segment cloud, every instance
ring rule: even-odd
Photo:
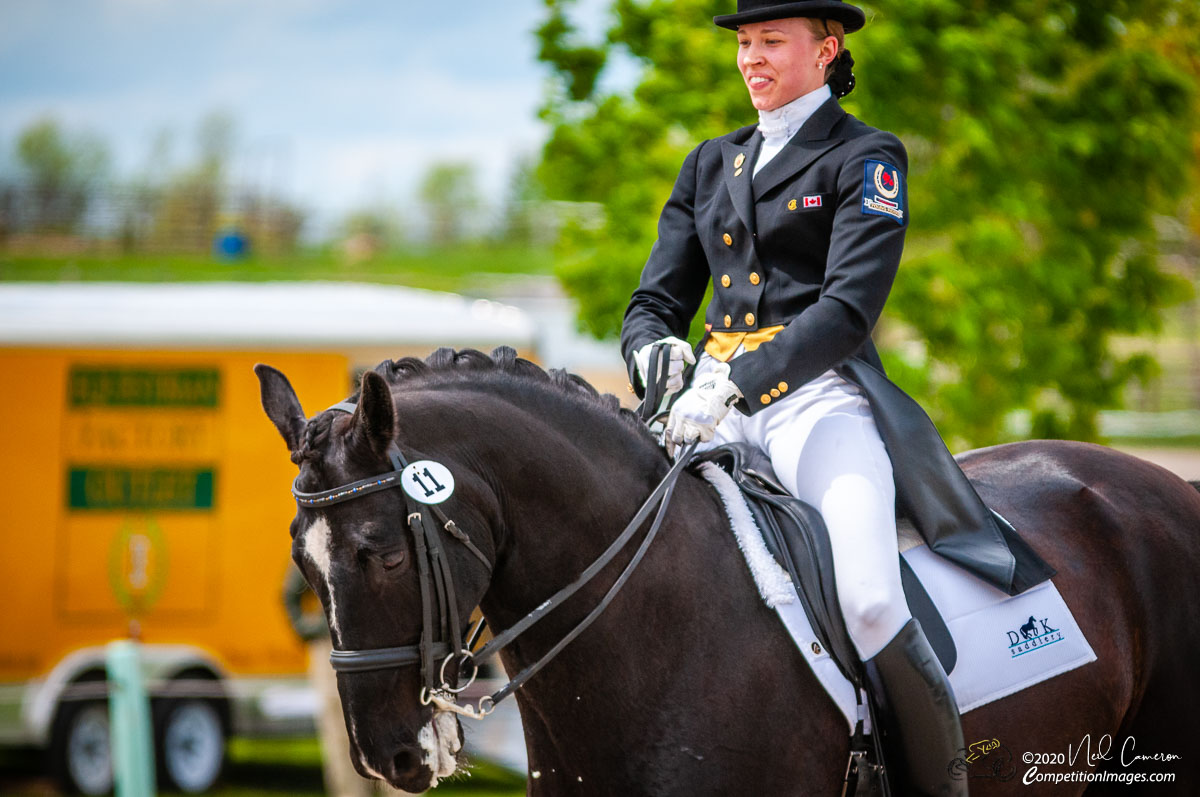
[[[0,0],[0,149],[7,149],[19,130],[41,116],[53,115],[71,127],[95,130],[110,142],[120,171],[129,172],[143,166],[156,132],[169,127],[188,145],[199,118],[216,109],[226,110],[235,120],[239,137],[238,167],[250,176],[283,171],[275,183],[290,186],[301,203],[334,212],[385,186],[387,192],[407,192],[431,161],[471,159],[482,170],[489,193],[499,193],[514,155],[536,150],[546,133],[535,117],[545,73],[536,62],[532,31],[544,13],[541,0],[463,0],[450,18],[417,18],[410,3],[327,0],[211,0],[183,3],[161,0]]]

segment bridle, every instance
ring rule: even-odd
[[[442,543],[442,530],[462,545],[492,573],[494,565],[436,504],[419,500],[407,490],[403,490],[408,527],[413,535],[422,609],[422,629],[419,643],[395,647],[332,651],[329,662],[338,673],[362,673],[420,665],[422,683],[420,703],[476,719],[486,717],[499,702],[516,691],[592,623],[612,601],[640,563],[661,526],[676,485],[695,448],[694,444],[684,447],[675,463],[611,545],[573,581],[479,649],[474,649],[485,626],[483,618],[465,635],[460,621],[453,574]],[[545,654],[475,706],[458,706],[455,697],[473,683],[481,665],[586,585],[623,550],[657,505],[654,521],[633,556],[598,605]],[[393,440],[387,453],[394,470],[322,491],[306,493],[293,484],[292,493],[300,507],[321,508],[347,502],[383,490],[400,487],[411,465]],[[356,405],[348,400],[328,409],[354,414]],[[654,370],[664,382],[667,368],[654,356]],[[457,685],[464,666],[473,668],[465,685]],[[439,610],[439,623],[434,627],[432,612],[435,599]],[[447,676],[449,663],[457,663],[453,678]],[[663,351],[656,347],[655,356]]]
[[[444,552],[439,527],[460,543],[491,572],[492,563],[437,505],[428,505],[425,511],[414,511],[413,502],[405,492],[405,505],[408,526],[413,535],[422,607],[422,634],[419,644],[396,647],[359,650],[334,650],[331,654],[332,668],[338,672],[365,672],[420,664],[422,679],[427,688],[441,686],[453,692],[445,677],[446,664],[468,652],[484,628],[480,623],[464,638],[460,621],[453,574]],[[401,486],[405,470],[410,464],[393,441],[387,453],[394,470],[323,491],[309,493],[300,490],[293,484],[292,493],[299,505],[310,508],[323,508],[356,499],[383,490]],[[352,414],[357,406],[351,402],[341,402],[328,409]],[[433,601],[436,597],[439,611],[439,624],[435,631],[432,620]],[[439,672],[440,684],[435,680],[435,660],[445,657]]]

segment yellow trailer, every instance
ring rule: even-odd
[[[313,412],[348,395],[356,374],[386,358],[427,354],[436,344],[487,349],[505,343],[530,356],[535,329],[526,315],[515,308],[443,294],[377,285],[308,284],[16,284],[0,285],[0,408],[6,430],[0,437],[0,575],[6,606],[0,614],[0,744],[48,747],[65,782],[90,794],[109,790],[102,645],[131,634],[141,640],[151,689],[160,762],[169,784],[201,792],[219,775],[226,736],[311,730],[313,703],[304,683],[305,651],[287,623],[280,597],[288,564],[287,526],[295,510],[286,487],[293,474],[275,430],[262,414],[253,364],[264,361],[286,372]]]

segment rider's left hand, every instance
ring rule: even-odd
[[[727,363],[718,363],[716,369],[700,377],[694,386],[682,394],[673,406],[664,431],[664,443],[669,454],[673,454],[676,446],[696,441],[707,442],[713,438],[717,426],[729,411],[731,405],[744,394],[729,378],[730,369]]]

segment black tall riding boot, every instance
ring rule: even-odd
[[[967,781],[950,777],[950,765],[965,746],[956,701],[947,677],[918,622],[912,618],[876,656],[864,663],[867,676],[877,701],[885,749],[898,750],[903,756],[904,772],[892,772],[893,793],[964,797],[968,794]]]

